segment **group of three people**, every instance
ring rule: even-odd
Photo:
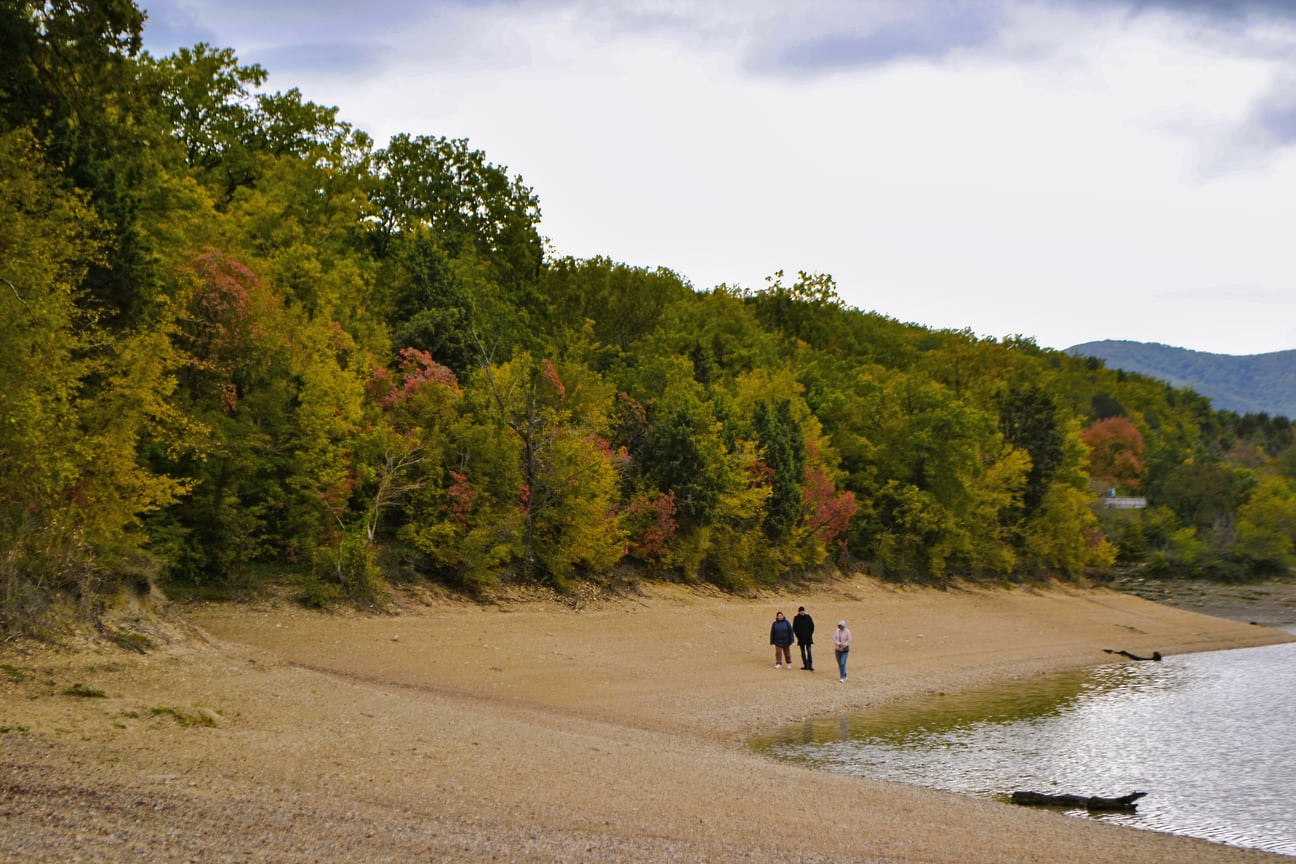
[[[813,672],[813,643],[814,621],[802,605],[792,621],[788,622],[782,611],[778,612],[771,628],[770,643],[775,649],[775,668],[792,668],[790,649],[792,642],[796,641],[801,652],[802,669]],[[847,678],[846,667],[851,641],[851,634],[844,621],[839,621],[833,637],[834,648],[840,674],[840,681],[844,683]]]

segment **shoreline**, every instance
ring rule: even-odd
[[[202,637],[142,656],[109,651],[22,653],[0,646],[0,662],[32,673],[22,682],[0,680],[0,755],[10,776],[0,800],[0,860],[48,860],[60,842],[76,844],[84,860],[121,861],[188,855],[204,860],[343,861],[362,860],[657,861],[693,860],[1006,862],[1025,861],[1284,861],[1286,857],[1078,820],[1045,812],[772,762],[745,749],[748,736],[799,720],[1112,662],[1103,649],[1170,654],[1293,641],[1291,634],[1178,609],[1105,589],[916,589],[886,585],[859,577],[746,600],[667,584],[578,606],[538,601],[480,606],[423,595],[392,615],[324,614],[285,604],[182,607]],[[817,672],[775,670],[767,633],[776,608],[791,616],[803,604],[816,619]],[[837,682],[829,639],[837,619],[845,618],[856,639],[845,686]],[[59,695],[75,679],[106,694],[83,700]],[[210,717],[213,726],[177,724],[179,714]],[[117,811],[107,801],[143,802]]]
[[[1123,592],[1177,608],[1256,625],[1296,632],[1296,582],[1277,580],[1232,584],[1213,583],[1203,580],[1172,580],[1141,578],[1116,580],[1112,587]]]

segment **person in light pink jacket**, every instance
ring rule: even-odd
[[[840,673],[840,682],[844,683],[847,679],[846,667],[851,641],[851,634],[844,621],[839,621],[833,638],[833,642]]]

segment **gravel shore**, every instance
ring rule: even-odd
[[[1285,642],[1291,635],[1102,589],[900,589],[860,578],[815,586],[800,593],[742,599],[665,585],[620,598],[479,605],[430,597],[406,598],[394,614],[317,613],[288,604],[172,606],[168,625],[141,617],[128,621],[135,632],[155,635],[144,655],[90,640],[75,651],[20,643],[0,645],[0,861],[393,862],[461,861],[976,862],[1284,862],[1284,857],[773,762],[746,749],[748,735],[787,722],[1111,661],[1105,649],[1168,654]],[[775,670],[767,635],[776,610],[791,616],[803,604],[816,619],[819,672]],[[855,632],[848,683],[840,684],[832,667],[831,630],[840,618]]]

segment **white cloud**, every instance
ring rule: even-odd
[[[547,233],[560,254],[605,255],[637,265],[671,267],[704,289],[720,282],[758,287],[773,270],[832,272],[848,302],[904,320],[998,336],[1021,333],[1055,348],[1106,337],[1150,341],[1230,354],[1296,347],[1288,320],[1296,275],[1287,237],[1296,209],[1295,109],[1291,23],[1254,3],[946,2],[809,3],[792,15],[782,3],[556,2],[383,4],[359,21],[344,3],[286,20],[251,3],[227,17],[201,4],[191,23],[218,34],[246,60],[266,63],[274,89],[297,86],[382,142],[396,132],[464,137],[536,188]],[[256,55],[296,59],[286,72]],[[1246,286],[1251,298],[1239,303],[1236,286]]]

